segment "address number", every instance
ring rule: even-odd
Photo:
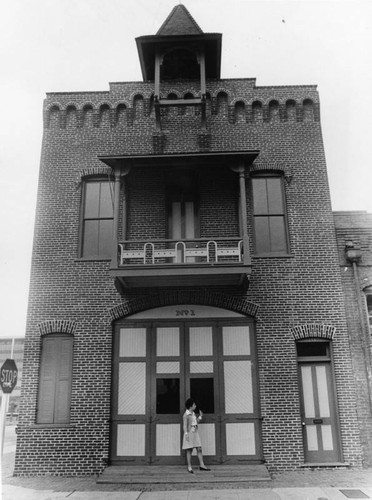
[[[192,309],[184,309],[180,310],[176,310],[176,316],[196,316],[195,311]]]

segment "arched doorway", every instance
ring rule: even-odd
[[[185,401],[189,396],[196,400],[204,414],[203,422],[200,426],[204,454],[209,463],[258,463],[262,461],[259,397],[254,326],[253,318],[224,309],[197,305],[174,305],[144,311],[116,321],[114,329],[113,362],[112,424],[110,460],[112,464],[183,464],[185,460],[181,449],[182,433],[182,417]]]

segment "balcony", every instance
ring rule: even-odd
[[[202,238],[189,240],[152,240],[122,241],[118,243],[118,250],[111,266],[111,275],[116,278],[118,289],[133,288],[183,286],[233,286],[246,288],[251,270],[251,264],[249,252],[245,252],[243,248],[248,248],[248,242],[240,238],[217,238],[211,239]]]

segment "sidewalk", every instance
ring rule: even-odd
[[[189,500],[196,498],[208,500],[345,500],[349,498],[359,499],[372,498],[372,469],[362,470],[305,471],[276,474],[271,481],[261,481],[249,483],[231,483],[225,482],[212,485],[199,483],[181,484],[138,485],[96,484],[96,477],[78,478],[46,477],[13,477],[15,439],[10,439],[5,442],[2,470],[2,491],[0,497],[4,500],[111,500]]]
[[[95,477],[83,478],[37,477],[26,478],[13,477],[14,452],[4,454],[3,469],[2,500],[11,500],[114,500],[189,500],[196,498],[201,498],[207,500],[337,500],[372,498],[372,469],[355,471],[351,470],[336,471],[292,472],[275,476],[271,481],[235,484],[221,483],[211,489],[210,485],[194,484],[186,484],[171,485],[172,489],[167,485],[123,485],[97,484]]]

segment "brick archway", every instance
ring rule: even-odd
[[[252,317],[256,317],[259,306],[243,297],[229,295],[221,293],[215,292],[191,290],[178,290],[172,291],[138,297],[128,300],[110,309],[109,313],[112,321],[143,311],[159,307],[180,304],[190,304],[211,306],[229,310],[242,314],[248,315]]]

